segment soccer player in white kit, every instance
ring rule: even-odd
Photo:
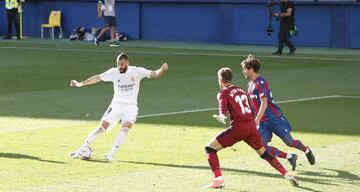
[[[168,64],[164,63],[158,70],[152,71],[141,67],[129,66],[130,62],[128,56],[124,53],[120,53],[117,58],[117,67],[112,68],[101,74],[93,76],[86,80],[79,82],[71,79],[70,86],[75,87],[82,87],[88,85],[94,84],[100,81],[113,82],[114,94],[111,104],[105,112],[98,127],[91,132],[78,150],[69,155],[74,158],[79,158],[79,151],[84,147],[89,146],[92,141],[100,134],[112,128],[117,122],[121,121],[121,128],[111,150],[106,156],[107,161],[111,161],[115,153],[123,142],[129,130],[131,129],[135,122],[138,114],[137,99],[141,80],[146,77],[151,78],[157,78],[164,74],[168,69]]]

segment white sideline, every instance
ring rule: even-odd
[[[287,100],[275,102],[278,103],[288,103],[305,101],[316,100],[326,99],[333,98],[345,98],[360,99],[360,96],[348,96],[336,95],[332,95],[330,96],[326,96],[314,97],[299,99]],[[204,109],[198,109],[188,110],[173,112],[161,113],[155,114],[141,115],[137,117],[139,118],[154,117],[158,116],[173,115],[178,114],[182,114],[198,112],[210,111],[214,110],[218,110],[218,108],[206,108]]]
[[[149,54],[170,55],[181,55],[202,56],[216,56],[237,57],[246,57],[249,55],[241,54],[219,53],[200,53],[178,52],[171,52],[151,51],[127,51],[127,53],[144,54]],[[1,49],[14,49],[35,50],[60,51],[67,51],[74,52],[72,51],[87,52],[94,52],[112,53],[117,53],[120,51],[118,50],[110,50],[88,49],[73,49],[61,48],[31,47],[26,47],[6,46],[0,46]],[[360,61],[360,59],[350,58],[342,58],[314,57],[310,57],[292,56],[288,56],[280,57],[282,56],[262,55],[256,55],[259,57],[266,58],[287,59],[295,59],[314,60],[318,60],[339,61]]]

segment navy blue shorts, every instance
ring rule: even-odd
[[[268,145],[266,144],[271,141],[272,137],[272,133],[273,133],[278,136],[278,137],[283,138],[290,134],[291,128],[291,127],[288,121],[285,117],[281,117],[279,118],[273,119],[263,122],[261,122],[258,130],[262,138],[262,140],[264,145]]]
[[[111,26],[117,27],[116,26],[116,17],[112,16],[104,16],[104,20],[106,24],[106,26],[112,27]]]

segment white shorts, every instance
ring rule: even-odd
[[[100,125],[102,121],[105,121],[111,123],[107,129],[107,130],[111,130],[119,121],[124,122],[131,122],[133,125],[136,121],[138,113],[138,109],[137,105],[133,104],[129,104],[121,102],[116,101],[112,101],[112,102],[108,108],[105,112],[101,120]]]

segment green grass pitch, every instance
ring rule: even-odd
[[[218,152],[226,184],[225,191],[269,191],[304,191],[317,192],[340,191],[360,191],[360,50],[313,48],[300,48],[295,56],[273,57],[269,54],[275,47],[218,45],[195,43],[182,43],[139,41],[126,42],[116,49],[105,46],[94,47],[89,43],[28,39],[20,41],[0,41],[0,191],[188,191],[208,191],[201,188],[213,178],[204,153],[204,147],[210,139],[225,128],[210,116],[218,111],[214,110],[146,117],[153,114],[217,108],[216,94],[218,90],[216,71],[228,65],[235,73],[234,83],[246,87],[247,82],[242,75],[239,63],[249,52],[259,57],[263,64],[261,74],[268,79],[274,96],[293,127],[293,136],[302,140],[304,144],[311,146],[318,162],[313,166],[309,165],[303,153],[285,146],[276,136],[271,143],[281,149],[299,154],[298,167],[293,173],[300,180],[300,188],[294,188],[243,142],[236,144],[234,150],[226,149]],[[94,129],[112,98],[112,83],[102,83],[78,89],[69,88],[70,79],[82,80],[115,66],[115,58],[122,51],[127,52],[133,65],[156,69],[164,62],[168,62],[170,66],[168,73],[160,79],[142,81],[139,96],[139,113],[140,117],[111,163],[106,162],[104,158],[119,131],[118,127],[100,136],[92,145],[94,152],[90,161],[69,159],[69,153],[78,148],[90,131]],[[280,160],[289,171],[291,166],[284,160]]]

